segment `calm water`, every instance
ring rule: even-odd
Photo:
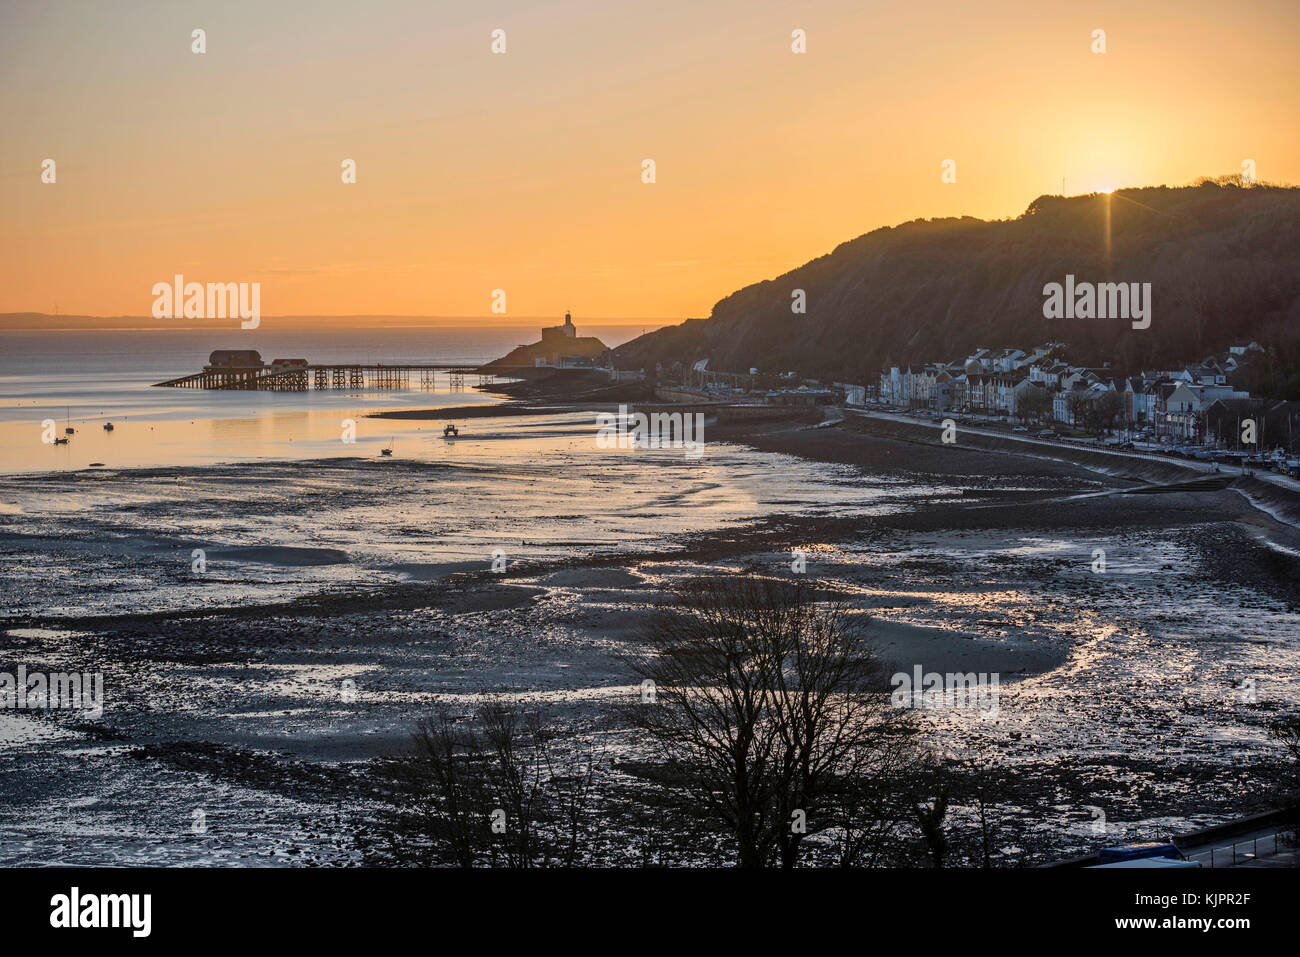
[[[262,459],[312,458],[370,453],[372,443],[383,443],[404,430],[364,416],[385,409],[483,404],[500,398],[474,390],[452,392],[448,377],[439,375],[435,394],[424,390],[369,392],[338,391],[297,393],[233,392],[151,388],[154,383],[200,370],[214,348],[253,348],[264,358],[306,358],[314,362],[409,363],[479,363],[504,355],[516,345],[541,338],[538,325],[378,326],[362,330],[297,326],[272,328],[268,319],[260,329],[216,331],[204,329],[0,331],[0,472],[67,470],[102,462],[107,467],[186,465]],[[579,334],[596,336],[612,348],[642,333],[642,326],[580,326]],[[68,424],[78,430],[67,446],[42,443],[42,421],[55,419],[59,436]],[[355,419],[359,448],[340,442],[343,419]],[[115,428],[110,434],[101,427],[110,420]]]
[[[459,438],[444,439],[441,420],[366,418],[366,413],[400,407],[426,408],[500,402],[499,395],[449,391],[445,376],[436,391],[263,393],[152,388],[152,383],[194,370],[230,337],[197,332],[104,332],[92,333],[0,333],[6,348],[0,370],[0,542],[13,548],[0,556],[0,600],[10,611],[77,613],[282,599],[326,586],[440,577],[449,570],[481,567],[498,549],[515,561],[538,561],[630,547],[670,546],[675,536],[701,529],[740,525],[774,512],[853,514],[898,507],[898,501],[936,493],[925,485],[863,479],[852,470],[711,442],[700,459],[678,450],[604,449],[591,411],[565,410],[543,415],[462,420]],[[413,328],[266,334],[250,344],[266,358],[477,363],[539,336],[535,327],[487,329]],[[41,420],[54,417],[61,435],[68,405],[76,432],[66,446],[41,443]],[[641,331],[637,327],[579,329],[614,345]],[[194,547],[210,555],[209,573],[196,578],[188,573]],[[342,442],[341,424],[355,421],[355,443]]]

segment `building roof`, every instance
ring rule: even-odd
[[[259,366],[263,364],[260,354],[257,350],[231,350],[219,349],[212,352],[209,358],[209,365],[224,365]]]

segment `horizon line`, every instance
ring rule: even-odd
[[[323,320],[394,319],[450,321],[481,321],[499,323],[533,321],[553,321],[558,314],[505,316],[369,313],[333,314],[299,314],[261,315],[260,320]],[[158,318],[148,315],[115,314],[111,315],[96,315],[76,313],[49,313],[30,311],[0,312],[0,322],[30,319],[83,320],[99,321],[130,320],[169,326],[183,323],[192,328],[204,325],[229,322],[229,318]],[[641,316],[592,316],[578,318],[587,321],[629,323],[660,321],[667,322],[681,322],[691,317]]]

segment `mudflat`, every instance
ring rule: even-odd
[[[1231,488],[1125,496],[1140,483],[1061,462],[912,441],[855,426],[812,429],[797,422],[710,430],[711,473],[675,462],[641,480],[648,465],[591,482],[636,482],[644,513],[679,517],[672,531],[649,539],[625,522],[617,536],[593,538],[592,516],[604,514],[597,498],[548,507],[559,533],[534,547],[522,536],[495,571],[488,550],[511,520],[456,498],[463,513],[436,527],[414,511],[463,473],[432,463],[278,463],[273,466],[124,471],[62,480],[88,507],[35,535],[28,479],[0,480],[0,497],[24,503],[0,524],[8,619],[0,639],[0,670],[94,666],[105,675],[106,711],[94,720],[71,713],[0,713],[0,802],[0,860],[6,863],[366,863],[374,857],[357,835],[388,797],[378,783],[386,755],[404,748],[415,722],[438,706],[464,710],[499,695],[544,707],[570,747],[600,747],[599,787],[615,797],[658,786],[626,770],[653,757],[618,713],[637,693],[621,653],[635,646],[678,582],[713,573],[802,574],[861,616],[878,654],[897,669],[998,675],[999,703],[994,715],[952,709],[921,713],[928,748],[981,764],[1005,786],[994,813],[998,865],[1032,863],[1114,839],[1217,822],[1250,810],[1265,794],[1268,717],[1300,701],[1300,627],[1296,531],[1255,510]],[[198,583],[176,560],[213,534],[209,521],[248,532],[263,525],[298,528],[300,540],[209,548],[215,579]],[[626,799],[600,802],[616,864],[638,859]],[[561,479],[484,466],[467,498],[482,503],[505,482],[559,481],[556,502],[571,488]],[[474,556],[441,560],[414,546],[463,533],[466,524],[483,532]],[[747,470],[788,478],[788,489],[760,502],[743,501]],[[355,524],[356,535],[340,542],[312,522]],[[375,495],[391,496],[393,519],[365,510]],[[205,811],[206,833],[190,831],[194,810]],[[672,495],[672,482],[691,480],[692,496]],[[172,536],[159,529],[182,514],[188,517]],[[16,573],[41,555],[39,575]]]

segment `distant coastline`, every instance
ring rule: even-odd
[[[213,332],[228,331],[239,332],[238,323],[227,319],[157,319],[150,316],[99,316],[18,312],[0,313],[0,331],[51,331],[63,329],[136,330],[199,330]],[[481,324],[498,328],[533,327],[554,323],[554,316],[473,316],[347,315],[314,316],[308,315],[264,316],[262,326],[324,324],[333,327],[377,327],[382,328],[457,327]],[[642,327],[647,331],[682,322],[680,317],[639,318],[635,317],[592,317],[585,320],[588,325]]]

